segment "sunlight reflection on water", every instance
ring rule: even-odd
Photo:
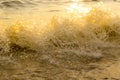
[[[90,10],[91,9],[83,6],[85,5],[82,4],[74,3],[72,4],[67,8],[68,12],[75,13],[88,13]]]

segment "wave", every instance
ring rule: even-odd
[[[1,23],[0,30],[0,46],[1,54],[11,52],[16,51],[16,52],[29,50],[34,51],[41,54],[48,53],[52,54],[57,53],[73,53],[76,55],[81,56],[79,55],[97,58],[103,57],[101,56],[104,55],[103,49],[112,47],[115,48],[119,48],[120,46],[120,16],[116,15],[114,15],[111,13],[99,8],[92,8],[85,16],[81,17],[76,16],[72,15],[65,17],[61,17],[55,16],[46,23],[46,25],[41,25],[43,24],[38,25],[34,24],[35,25],[31,25],[33,22],[29,24],[25,23],[25,21],[18,21],[14,22],[9,26],[7,26],[3,28],[3,26]]]
[[[22,8],[20,7],[24,8],[22,7],[35,6],[43,4],[41,5],[45,4],[44,5],[50,4],[55,5],[63,5],[63,4],[76,2],[77,1],[67,0],[43,0],[45,1],[39,0],[1,0],[0,3],[0,8]],[[89,2],[98,1],[102,1],[100,0],[78,0],[78,2]]]
[[[29,1],[25,0],[27,1],[21,0],[3,0],[5,1],[0,1],[0,7],[3,8],[11,8],[24,7],[30,5],[34,5],[36,4],[32,1]]]

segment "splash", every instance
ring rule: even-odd
[[[5,52],[14,51],[18,52],[22,50],[33,50],[39,53],[53,53],[51,54],[58,53],[74,53],[75,55],[82,56],[80,55],[98,58],[104,55],[102,50],[103,48],[112,46],[113,47],[119,47],[120,45],[120,41],[119,43],[120,37],[120,17],[118,16],[113,15],[111,12],[107,12],[102,8],[92,8],[82,17],[73,16],[69,15],[65,17],[60,17],[56,16],[49,20],[45,22],[46,24],[39,22],[42,20],[36,18],[36,20],[34,19],[30,21],[26,20],[20,20],[14,21],[9,25],[11,26],[7,25],[5,26],[7,27],[1,28],[1,32],[0,38],[1,38],[0,42],[1,53]],[[1,25],[1,27],[3,26],[5,25]],[[77,15],[80,16],[80,15],[81,14]]]

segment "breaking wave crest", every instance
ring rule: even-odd
[[[42,53],[51,53],[49,54],[58,53],[73,53],[77,55],[91,56],[92,57],[98,58],[104,55],[103,48],[113,47],[115,47],[113,48],[120,47],[120,17],[111,13],[105,11],[101,9],[96,8],[92,8],[85,16],[81,17],[74,16],[60,17],[55,16],[46,23],[46,25],[39,25],[33,24],[33,25],[25,23],[25,21],[18,21],[14,22],[9,26],[7,26],[3,28],[3,26],[1,23],[0,30],[0,46],[1,54],[14,51],[19,52],[19,51],[32,50],[37,52],[41,54]]]

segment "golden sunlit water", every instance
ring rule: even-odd
[[[69,6],[71,7],[68,7],[68,11],[72,12],[73,13],[88,13],[90,10],[90,8],[87,8],[83,7],[82,3],[81,5],[77,3],[74,3]]]
[[[119,60],[120,62],[120,4],[119,0],[115,1],[116,0],[1,0],[0,3],[0,80],[103,80],[107,79],[110,80],[120,80]]]

